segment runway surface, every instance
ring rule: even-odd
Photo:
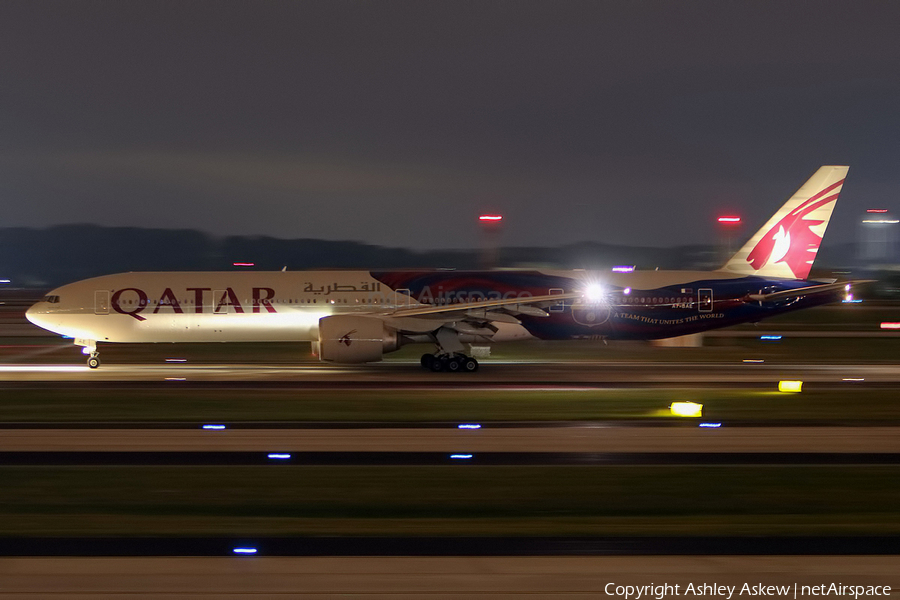
[[[681,452],[599,453],[531,452],[319,452],[82,452],[0,452],[0,465],[5,466],[188,466],[253,466],[272,465],[317,466],[440,466],[463,463],[482,466],[549,466],[553,465],[604,466],[700,466],[728,465],[732,466],[763,465],[795,466],[808,465],[880,465],[893,466],[900,465],[900,453],[839,453],[829,452],[807,453],[753,452],[707,452],[703,453]]]
[[[900,539],[896,536],[743,536],[633,536],[629,537],[599,536],[590,537],[526,536],[504,537],[432,536],[305,536],[283,537],[260,536],[174,537],[88,537],[0,538],[0,557],[17,556],[43,557],[60,556],[76,557],[97,556],[121,557],[182,556],[235,556],[235,548],[251,549],[259,557],[280,557],[331,556],[335,557],[418,556],[453,557],[468,556],[543,557],[566,556],[688,556],[695,555],[752,556],[775,554],[801,556],[854,556],[880,554],[900,557]]]
[[[622,427],[586,424],[581,426],[497,428],[486,426],[477,430],[461,430],[456,428],[280,429],[230,429],[213,431],[197,429],[3,429],[0,438],[0,452],[128,452],[151,451],[216,452],[412,452],[471,453],[494,452],[627,453],[900,453],[900,427],[723,427],[712,429],[696,427]]]
[[[310,557],[288,558],[239,557],[227,558],[28,558],[0,559],[0,598],[85,600],[99,598],[182,598],[223,600],[250,597],[264,599],[284,598],[325,599],[352,597],[370,600],[405,598],[453,599],[458,598],[527,598],[532,599],[625,597],[607,595],[608,586],[660,584],[680,585],[681,596],[687,584],[750,585],[809,585],[829,584],[890,586],[895,597],[900,584],[900,556],[772,556],[470,557]]]
[[[308,384],[339,385],[350,380],[356,385],[371,384],[389,387],[400,384],[472,386],[489,385],[593,384],[631,386],[637,385],[698,386],[746,384],[769,385],[781,379],[799,379],[809,382],[900,384],[900,364],[840,364],[789,362],[747,362],[723,363],[697,362],[554,360],[536,361],[485,361],[477,373],[432,373],[423,371],[415,362],[386,361],[382,364],[359,366],[333,366],[310,363],[301,365],[227,364],[192,365],[185,363],[136,364],[121,365],[105,364],[94,371],[81,364],[56,365],[16,364],[0,365],[0,381],[19,382],[53,381],[62,382],[180,382],[241,382],[245,383],[288,382]],[[747,361],[764,360],[749,355]]]

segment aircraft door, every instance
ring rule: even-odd
[[[107,290],[95,290],[94,305],[94,311],[96,315],[102,315],[109,314],[110,304],[110,292]]]
[[[564,312],[565,308],[565,300],[560,300],[549,307],[549,312]],[[548,290],[548,295],[561,295],[565,293],[565,290],[560,288],[552,288]]]
[[[711,312],[713,309],[713,290],[709,288],[698,289],[698,312]]]
[[[412,302],[412,297],[410,289],[396,289],[395,292],[395,303],[397,308],[407,308],[411,306]]]

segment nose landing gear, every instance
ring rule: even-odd
[[[87,362],[87,366],[91,369],[95,369],[99,367],[101,363],[99,357],[99,353],[97,349],[97,343],[95,340],[76,338],[74,341],[77,346],[81,346],[84,354],[89,355]]]

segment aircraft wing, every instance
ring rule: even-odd
[[[474,313],[491,309],[503,309],[533,316],[547,316],[542,307],[551,306],[563,300],[582,298],[584,293],[569,293],[563,294],[488,300],[440,305],[423,305],[399,309],[384,315],[393,318],[432,316],[449,316],[453,313],[461,314]],[[486,320],[490,320],[489,316]]]
[[[848,285],[856,285],[871,282],[875,280],[859,280],[855,281],[826,284],[805,287],[764,294],[750,294],[746,297],[750,300],[761,302],[774,301],[823,293],[828,293],[844,289]]]

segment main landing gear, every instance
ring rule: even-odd
[[[477,360],[463,354],[456,354],[452,356],[448,354],[440,355],[436,356],[430,353],[422,355],[421,360],[421,366],[425,369],[434,372],[439,372],[443,371],[452,372],[473,372],[477,371],[479,366]]]
[[[421,364],[424,369],[434,372],[474,372],[478,370],[478,362],[464,353],[464,347],[460,341],[458,332],[448,327],[441,327],[431,335],[436,345],[436,354],[422,354]]]

